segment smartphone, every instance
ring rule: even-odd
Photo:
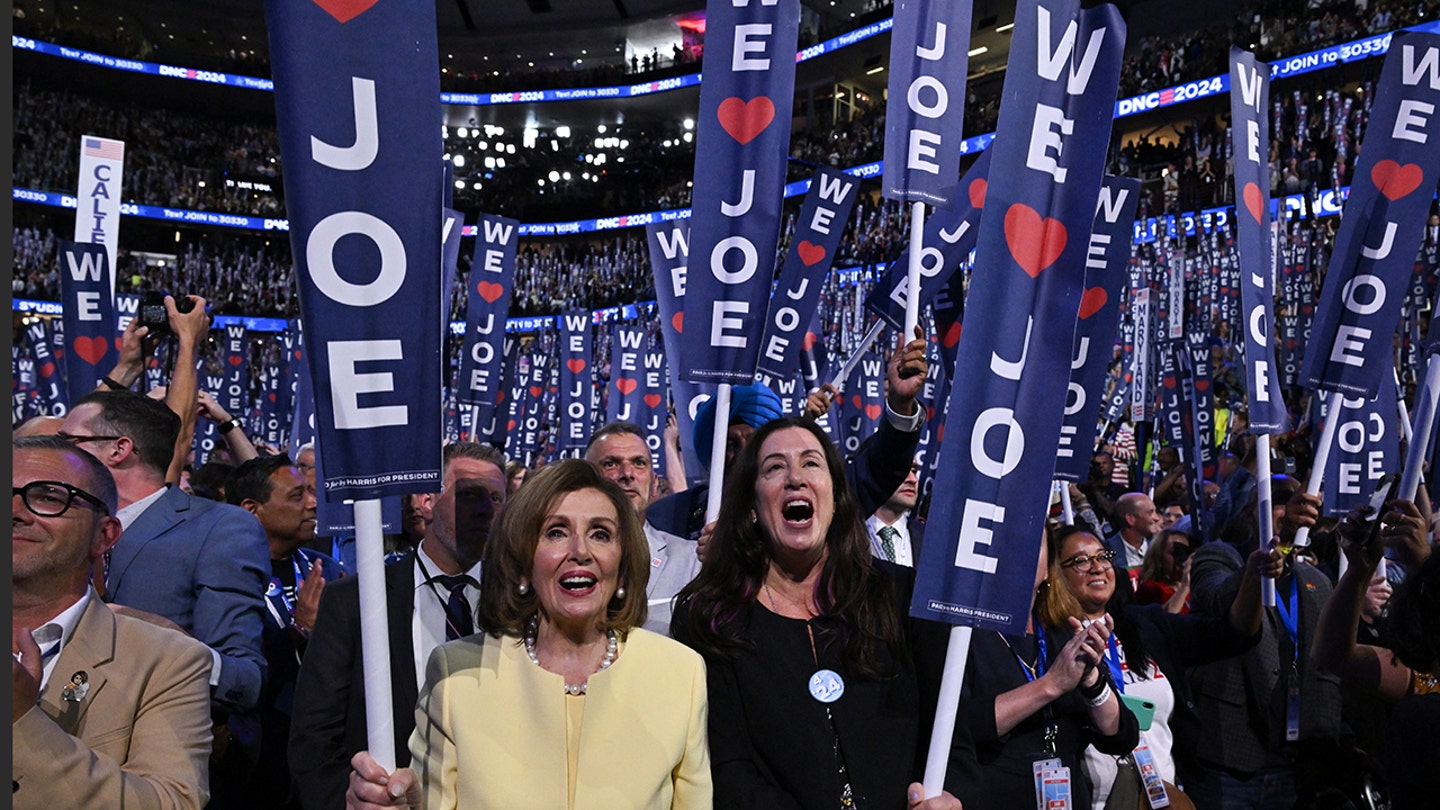
[[[1154,702],[1130,694],[1121,694],[1120,697],[1124,706],[1128,708],[1137,720],[1140,731],[1147,731],[1151,727],[1156,707]]]
[[[1400,481],[1400,475],[1392,473],[1381,478],[1378,482],[1368,503],[1370,510],[1363,520],[1367,528],[1364,542],[1366,546],[1378,540],[1381,523],[1380,518],[1386,503],[1394,497]]]

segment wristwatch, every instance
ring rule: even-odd
[[[223,435],[228,433],[232,430],[241,427],[243,421],[238,417],[232,417],[231,419],[219,424],[217,428],[218,432]]]

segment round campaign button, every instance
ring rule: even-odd
[[[829,704],[839,700],[843,694],[845,687],[842,677],[837,673],[828,669],[823,669],[814,673],[809,681],[809,691],[813,698],[823,703]]]

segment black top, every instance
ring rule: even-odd
[[[822,617],[808,621],[785,618],[754,602],[744,612],[742,639],[754,648],[741,649],[728,659],[706,654],[709,700],[709,741],[716,808],[809,808],[833,810],[840,805],[842,785],[836,751],[837,741],[858,806],[879,810],[906,807],[906,787],[916,779],[914,761],[918,722],[918,694],[914,669],[907,653],[898,660],[882,649],[880,660],[893,677],[867,680],[854,672],[844,655],[844,644],[835,621]],[[811,696],[809,680],[820,669],[831,669],[844,680],[844,693],[828,707]],[[692,646],[687,603],[677,605],[671,629],[677,639]],[[880,564],[873,587],[884,587],[895,566]]]
[[[967,743],[972,739],[977,766],[955,759],[969,753],[954,745],[944,788],[961,800],[967,810],[1015,810],[1036,806],[1032,763],[1044,757],[1044,731],[1052,717],[1056,727],[1056,756],[1071,769],[1072,807],[1083,808],[1091,805],[1091,792],[1082,768],[1084,750],[1091,744],[1104,753],[1122,755],[1132,750],[1138,741],[1138,724],[1133,715],[1122,707],[1119,731],[1113,736],[1103,736],[1091,726],[1088,707],[1075,690],[1022,721],[1006,735],[996,732],[995,700],[1000,695],[1028,683],[1026,673],[1017,657],[1034,666],[1039,647],[1035,635],[1002,637],[997,631],[975,631],[971,641],[957,723],[964,724],[969,733]],[[1046,657],[1053,660],[1069,638],[1053,632],[1047,636]]]

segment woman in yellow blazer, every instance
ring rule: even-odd
[[[550,465],[534,475],[507,503],[486,551],[482,579],[479,624],[489,631],[443,645],[432,654],[416,712],[417,726],[410,742],[414,766],[388,775],[365,752],[356,755],[347,804],[358,809],[404,806],[441,810],[453,808],[711,808],[712,796],[706,728],[707,705],[704,663],[698,654],[667,638],[644,630],[649,557],[640,522],[623,491],[586,462],[571,460]]]

